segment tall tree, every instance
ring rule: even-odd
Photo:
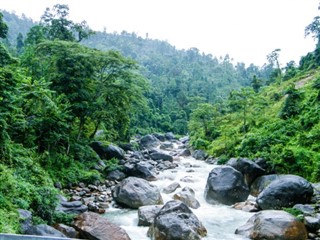
[[[7,36],[8,31],[8,27],[7,25],[3,20],[3,15],[0,11],[0,38],[6,38]]]

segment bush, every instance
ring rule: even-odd
[[[37,216],[51,224],[53,223],[53,217],[58,201],[57,195],[58,193],[56,189],[49,187],[40,187],[35,190],[33,199],[30,206],[32,209],[33,214]]]

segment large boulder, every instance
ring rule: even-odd
[[[238,228],[235,233],[251,239],[258,240],[264,239],[265,240],[307,240],[307,232],[304,224],[300,221],[290,214],[284,211],[272,210],[267,210],[265,211],[261,211],[252,216],[245,225]]]
[[[110,144],[106,144],[102,142],[96,141],[97,142],[92,142],[90,145],[93,149],[99,156],[102,160],[103,159],[109,160],[113,158],[119,159],[123,159],[125,155],[125,151],[121,148],[117,146]]]
[[[116,225],[108,221],[106,218],[102,217],[98,214],[92,212],[88,212],[78,215],[75,219],[73,225],[74,228],[79,231],[81,238],[92,240],[131,240],[127,233],[123,229]]]
[[[153,181],[157,180],[156,175],[156,174],[154,171],[154,166],[147,162],[146,162],[140,161],[142,162],[132,163],[127,163],[124,165],[124,169],[125,173],[129,176],[137,177],[145,179],[149,181]]]
[[[61,199],[56,209],[57,212],[61,212],[69,214],[78,214],[83,213],[87,211],[88,211],[88,207],[81,202],[83,201],[69,201],[71,202],[65,201],[61,201]]]
[[[160,143],[160,142],[154,135],[148,134],[141,138],[139,144],[142,149],[151,149],[157,147]]]
[[[205,151],[201,150],[196,150],[192,153],[192,157],[193,157],[197,160],[204,160],[209,157],[208,156],[208,155]]]
[[[150,206],[145,206],[139,207],[138,212],[138,226],[151,226],[153,222],[155,217],[158,213],[162,207],[162,205],[148,205]]]
[[[176,200],[178,200],[184,203],[189,207],[195,209],[199,208],[200,207],[200,203],[198,201],[195,197],[195,193],[194,190],[188,187],[184,187],[181,191],[175,194],[174,194],[173,198]]]
[[[152,160],[159,161],[171,161],[171,162],[173,161],[173,157],[170,155],[165,153],[159,152],[156,151],[156,152],[151,153],[150,156]]]
[[[271,182],[275,180],[280,178],[280,177],[284,175],[273,174],[269,174],[271,175],[264,175],[259,177],[251,184],[250,189],[250,194],[255,197],[257,197]]]
[[[61,232],[66,236],[70,238],[73,238],[74,239],[79,237],[79,232],[78,232],[72,227],[68,226],[64,224],[57,224],[53,227],[56,227],[54,228]]]
[[[207,231],[203,225],[188,207],[183,203],[179,201],[168,201],[162,208],[156,216],[153,224],[149,229],[148,236],[156,240],[198,240],[207,235]]]
[[[278,179],[271,182],[258,196],[256,201],[259,207],[264,210],[267,209],[281,209],[284,207],[291,207],[296,204],[300,204],[309,203],[312,197],[313,193],[313,188],[311,184],[305,179],[299,176],[291,175],[283,175]]]
[[[118,170],[114,170],[110,172],[109,172],[107,176],[107,179],[112,181],[117,180],[115,181],[120,181],[126,177],[126,176],[122,171]]]
[[[135,177],[128,177],[118,184],[113,188],[112,193],[114,199],[117,203],[122,204],[131,208],[137,209],[142,206],[151,205],[155,205],[162,204],[163,202],[159,189],[156,186],[152,185],[147,181],[143,179]]]
[[[32,223],[32,213],[29,211],[22,209],[18,209],[19,217],[20,227],[21,233],[25,233],[33,224]]]
[[[265,170],[262,168],[256,163],[246,158],[231,158],[226,164],[234,168],[243,174],[245,181],[248,186],[252,185],[251,184],[256,178],[265,174]]]
[[[44,224],[39,224],[41,225],[37,225],[29,227],[25,233],[25,234],[30,235],[47,236],[57,237],[61,237],[66,238],[66,237],[63,233],[48,225]]]
[[[181,187],[181,186],[178,182],[174,182],[172,183],[166,187],[165,188],[164,187],[162,191],[166,194],[168,194],[173,193],[176,189]]]
[[[209,174],[205,190],[205,198],[207,202],[215,204],[216,203],[220,203],[228,205],[236,204],[235,203],[244,201],[248,198],[249,194],[249,189],[244,180],[243,176],[240,172],[229,166],[220,166],[213,169]]]

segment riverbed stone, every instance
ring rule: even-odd
[[[266,175],[258,177],[251,185],[250,188],[250,194],[255,197],[257,197],[271,182],[280,178],[281,176],[282,175],[274,174],[269,174],[271,175]]]
[[[178,182],[174,182],[172,183],[163,189],[162,191],[167,194],[173,193],[177,188],[181,188],[181,186]]]
[[[150,206],[145,206],[139,207],[138,212],[138,226],[151,226],[153,222],[155,217],[158,213],[162,207],[162,205],[148,205]]]
[[[202,224],[193,212],[182,202],[173,200],[168,202],[164,205],[156,216],[153,223],[148,232],[148,236],[155,240],[198,240],[207,235],[207,230]]]
[[[236,204],[235,203],[244,201],[248,198],[249,194],[249,189],[244,181],[244,177],[240,172],[233,168],[229,166],[220,166],[213,169],[209,174],[205,190],[205,197],[206,201],[213,204],[220,203],[228,205]]]
[[[194,209],[198,209],[200,207],[200,203],[198,201],[195,197],[195,193],[194,190],[188,187],[184,187],[181,191],[175,194],[174,194],[173,198],[176,200],[178,200],[184,203],[189,207]]]
[[[304,224],[292,215],[284,211],[276,210],[264,210],[266,211],[261,211],[252,216],[247,222],[246,224],[238,228],[235,233],[254,240],[262,240],[260,239],[269,240],[307,240],[307,231]]]
[[[205,160],[208,156],[208,155],[205,151],[201,150],[196,150],[192,153],[192,157],[193,157],[197,160]]]
[[[109,172],[107,176],[107,179],[113,181],[115,180],[120,181],[126,177],[126,176],[122,171],[118,170],[114,170],[110,172]]]
[[[243,174],[245,181],[248,186],[250,186],[253,181],[258,177],[263,175],[267,172],[256,163],[247,158],[231,158],[226,164],[234,168]]]
[[[64,224],[57,224],[53,227],[56,229],[61,232],[66,236],[70,238],[73,238],[74,239],[79,237],[79,232],[78,232],[72,227],[68,226]]]
[[[102,217],[95,213],[91,212],[87,212],[77,216],[74,221],[73,226],[76,230],[78,230],[81,238],[92,240],[130,240],[130,238],[126,231],[118,226],[108,221],[106,218]]]
[[[142,149],[151,149],[157,147],[160,143],[160,141],[153,135],[149,134],[144,136],[140,139],[139,144]]]
[[[162,204],[163,202],[159,189],[155,186],[151,184],[147,181],[141,178],[133,177],[128,177],[118,184],[113,188],[112,193],[114,199],[118,204],[122,204],[128,207],[136,209],[142,206],[151,205],[155,205]]]
[[[305,179],[299,176],[291,175],[283,175],[278,179],[271,182],[258,196],[256,201],[259,207],[264,210],[269,209],[281,209],[285,207],[291,207],[298,203],[302,204],[309,203],[313,194],[313,188],[311,184]]]
[[[46,236],[59,237],[67,237],[63,233],[52,227],[48,225],[44,224],[41,224],[37,225],[29,227],[25,233],[28,235]]]
[[[106,144],[102,142],[96,141],[97,142],[92,142],[90,145],[94,151],[98,154],[101,159],[104,159],[109,160],[113,158],[119,159],[123,159],[125,155],[125,151],[121,148],[112,144]]]
[[[173,161],[173,157],[170,155],[166,153],[156,151],[156,152],[151,153],[150,156],[152,160],[159,161],[168,161],[172,162]]]

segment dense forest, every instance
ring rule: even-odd
[[[89,183],[104,177],[105,171],[100,171],[95,167],[100,160],[89,145],[94,140],[118,143],[127,142],[134,136],[148,133],[172,131],[177,134],[189,134],[192,148],[204,150],[222,162],[230,157],[266,158],[278,172],[295,173],[314,181],[320,181],[320,120],[319,104],[320,96],[320,74],[318,70],[320,63],[320,45],[312,52],[303,57],[298,65],[290,61],[284,69],[280,69],[278,60],[280,49],[275,50],[267,56],[268,63],[261,67],[252,64],[246,68],[245,63],[236,63],[227,55],[219,58],[201,52],[197,49],[179,50],[164,41],[142,38],[133,33],[121,33],[93,32],[85,21],[76,23],[68,19],[69,9],[67,5],[56,5],[51,9],[46,10],[38,23],[26,18],[3,11],[0,15],[0,166],[0,232],[18,232],[18,208],[32,210],[35,222],[53,223],[65,216],[58,216],[54,213],[57,191],[54,187],[55,181],[67,185],[81,181]],[[305,28],[307,35],[312,35],[319,40],[319,17]],[[105,166],[115,167],[116,163],[105,161]]]

